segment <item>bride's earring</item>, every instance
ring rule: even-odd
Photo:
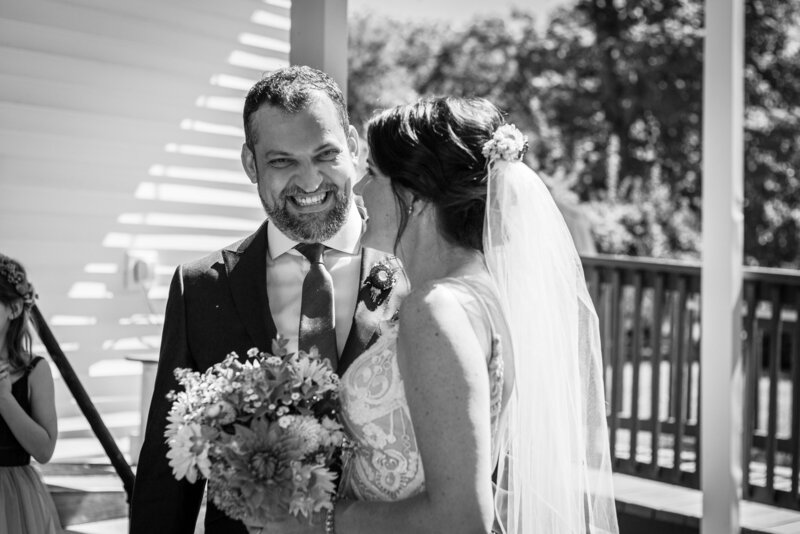
[[[406,214],[407,218],[409,218],[413,215],[414,207],[415,202],[418,200],[417,197],[413,197],[410,201],[410,202],[406,209]]]

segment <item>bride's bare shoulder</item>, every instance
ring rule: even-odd
[[[399,336],[407,338],[411,336],[419,340],[426,334],[430,333],[434,337],[448,337],[462,335],[465,329],[470,328],[470,322],[464,306],[464,298],[458,285],[449,280],[436,280],[415,288],[405,297],[399,312]]]
[[[399,311],[401,322],[403,319],[412,321],[420,314],[437,314],[459,303],[456,293],[452,285],[442,280],[435,280],[413,288],[404,298]]]

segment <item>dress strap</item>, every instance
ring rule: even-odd
[[[26,375],[30,374],[33,370],[38,364],[39,362],[44,360],[44,358],[40,356],[34,356],[26,367],[25,369],[25,373]]]
[[[479,291],[472,283],[460,277],[448,277],[441,280],[458,286],[463,289],[473,297],[480,307],[486,320],[488,328],[490,347],[492,351],[492,356],[494,356],[495,343],[494,342],[495,338],[498,334],[498,330],[496,326],[494,315],[485,300],[486,296]]]
[[[508,349],[501,342],[501,335],[497,327],[496,319],[501,320],[495,316],[486,299],[490,297],[486,294],[491,292],[485,283],[478,282],[481,290],[475,286],[475,282],[470,279],[454,277],[444,279],[463,289],[472,296],[479,305],[488,326],[489,342],[489,350],[488,367],[490,382],[490,404],[491,430],[493,439],[496,435],[498,421],[503,406],[504,394],[504,358],[503,351]]]

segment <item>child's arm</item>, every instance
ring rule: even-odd
[[[11,393],[10,378],[7,377],[0,381],[0,414],[21,446],[40,463],[46,463],[52,456],[55,446],[57,435],[57,420],[54,402],[54,388],[52,375],[48,364],[44,361],[40,361],[31,372],[28,379],[29,383],[31,406],[30,417],[22,408]]]

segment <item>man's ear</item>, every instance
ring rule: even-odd
[[[357,130],[354,126],[350,125],[348,129],[347,136],[348,148],[354,161],[357,163],[359,155],[359,138]]]
[[[258,176],[255,156],[246,143],[242,145],[241,156],[241,161],[245,172],[252,183],[257,185]]]

